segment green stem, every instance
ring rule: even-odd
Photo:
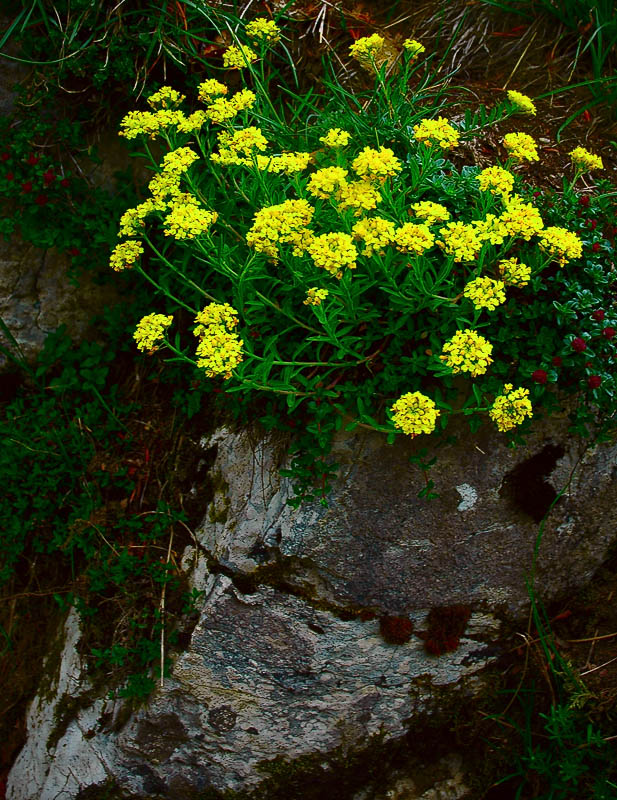
[[[156,289],[182,307],[189,311],[195,316],[198,312],[186,304],[181,300],[173,295],[160,285],[153,279],[138,265],[136,268],[140,274],[148,280]]]
[[[201,294],[212,302],[216,302],[216,298],[215,298],[186,276],[179,270],[156,248],[147,235],[143,237],[150,247],[159,258],[177,275],[185,282]],[[191,308],[183,304],[185,308],[189,308],[190,311]],[[166,290],[164,290],[167,295]]]

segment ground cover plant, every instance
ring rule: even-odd
[[[327,102],[283,88],[278,100],[269,86],[265,55],[281,38],[273,21],[257,18],[223,56],[224,65],[241,73],[244,87],[232,93],[227,85],[210,78],[198,86],[202,107],[185,114],[183,94],[167,85],[148,99],[151,110],[130,112],[121,123],[121,136],[140,141],[155,173],[149,185],[150,197],[121,216],[118,244],[109,262],[114,270],[136,269],[158,291],[167,313],[152,312],[139,321],[134,339],[147,353],[165,347],[172,361],[186,362],[234,400],[266,393],[273,398],[264,426],[300,428],[290,473],[295,482],[295,501],[326,494],[332,467],[327,460],[333,432],[362,426],[385,433],[391,442],[400,433],[413,437],[444,431],[452,414],[468,415],[472,430],[489,422],[515,439],[535,413],[554,411],[563,402],[553,386],[574,396],[573,428],[582,434],[596,421],[611,427],[615,384],[611,361],[615,353],[613,193],[609,185],[579,192],[581,175],[604,169],[601,158],[580,147],[571,151],[561,191],[549,196],[525,183],[525,166],[539,159],[535,139],[515,129],[504,136],[499,161],[483,170],[456,157],[457,146],[507,118],[537,113],[532,99],[511,90],[491,109],[468,113],[454,124],[441,114],[447,101],[443,85],[435,82],[422,44],[407,39],[398,54],[377,34],[357,40],[350,52],[376,82],[366,93],[349,94],[334,78],[325,81]],[[155,159],[149,147],[154,138],[165,145],[163,158]],[[149,268],[139,262],[147,251]]]
[[[137,65],[115,57],[101,63],[86,15],[103,11],[90,3],[70,25],[51,32],[61,48],[70,29],[84,58],[78,70],[62,59],[62,80],[83,80],[97,63],[101,88],[113,94],[119,64],[130,70],[137,95],[155,74],[160,89],[121,125],[130,147],[141,150],[154,175],[145,199],[92,197],[77,176],[46,156],[47,130],[4,129],[0,190],[26,239],[84,253],[84,265],[113,247],[119,204],[125,212],[111,263],[133,301],[106,330],[104,346],[91,342],[74,350],[62,334],[52,337],[26,391],[4,406],[7,447],[3,455],[4,587],[9,603],[18,604],[4,629],[4,654],[21,653],[19,629],[36,617],[22,596],[53,589],[63,610],[75,603],[85,624],[84,652],[93,670],[132,698],[146,698],[163,671],[176,624],[194,608],[177,565],[181,544],[191,544],[190,524],[175,493],[159,496],[153,448],[169,441],[147,426],[148,413],[116,377],[115,366],[136,343],[146,354],[138,360],[141,385],[168,384],[162,400],[177,410],[179,426],[198,415],[205,393],[237,418],[251,417],[292,434],[293,503],[326,496],[335,467],[327,454],[335,430],[363,426],[392,437],[418,437],[427,453],[413,456],[425,470],[452,414],[466,414],[472,427],[493,424],[516,442],[537,416],[567,406],[575,432],[610,434],[614,419],[615,289],[615,208],[613,187],[599,179],[604,165],[585,149],[562,154],[563,185],[550,190],[529,180],[535,144],[523,135],[502,141],[489,167],[476,167],[469,146],[506,124],[512,134],[534,122],[543,102],[505,91],[487,109],[452,107],[437,57],[411,38],[404,43],[350,31],[358,90],[353,93],[326,67],[323,97],[298,89],[279,28],[265,19],[246,27],[231,16],[220,41],[190,39],[176,4],[166,4],[148,18],[146,2],[124,20],[143,45]],[[523,713],[503,716],[520,733],[521,756],[503,769],[523,797],[583,795],[593,778],[611,780],[604,729],[589,724],[555,674],[556,702],[537,683],[515,695]],[[169,87],[158,70],[165,52],[151,36],[152,19],[160,19],[167,41],[226,69],[220,80],[168,70],[183,82]],[[30,470],[31,459],[49,458],[53,468]],[[24,508],[24,486],[38,497],[33,509]],[[38,37],[45,24],[40,4],[32,32]],[[539,614],[535,624],[548,641],[549,631]],[[103,48],[119,42],[107,34]]]

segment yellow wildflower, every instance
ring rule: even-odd
[[[249,47],[242,45],[231,45],[223,54],[223,66],[226,68],[235,68],[240,69],[245,67],[256,60],[257,60],[257,54]]]
[[[474,377],[484,374],[493,360],[491,356],[493,346],[482,336],[472,329],[457,330],[457,332],[442,348],[443,355],[439,359],[443,361],[456,373],[468,372]]]
[[[503,141],[504,146],[508,152],[509,156],[520,162],[525,161],[538,161],[539,157],[537,151],[537,145],[533,138],[527,134],[520,132],[506,134]]]
[[[446,255],[452,255],[455,262],[469,261],[475,259],[482,246],[482,241],[475,227],[471,224],[467,224],[460,222],[450,222],[438,231],[443,240],[437,242],[438,246],[443,250]]]
[[[424,119],[412,128],[416,141],[425,143],[430,146],[436,144],[444,150],[458,145],[460,135],[458,131],[450,124],[446,118],[439,117],[435,120],[431,119]]]
[[[306,298],[303,302],[303,304],[313,306],[319,306],[326,298],[329,294],[329,291],[327,289],[323,289],[316,287],[312,287],[307,290]]]
[[[228,94],[228,87],[215,79],[209,79],[199,84],[198,89],[198,99],[203,102],[211,102],[214,97]]]
[[[110,257],[110,265],[113,270],[120,271],[132,267],[144,251],[143,247],[141,242],[134,240],[129,240],[118,244],[114,249]]]
[[[500,261],[498,265],[498,269],[503,281],[505,284],[521,288],[527,285],[531,277],[531,268],[523,263],[519,263],[517,258],[511,258]]]
[[[199,155],[189,147],[181,147],[167,153],[164,157],[161,165],[164,172],[172,174],[180,174],[186,171],[194,161],[199,160]]]
[[[180,183],[181,176],[178,174],[163,172],[154,176],[150,181],[148,185],[148,189],[156,200],[165,202],[166,198],[176,196],[181,194]]]
[[[207,118],[213,123],[218,124],[231,119],[236,116],[237,110],[235,106],[231,101],[224,97],[217,97],[207,107],[204,113]]]
[[[260,42],[265,42],[273,44],[281,40],[280,29],[273,20],[269,20],[265,18],[256,18],[247,24],[245,29],[247,34],[253,41]]]
[[[249,155],[255,149],[261,151],[265,150],[268,144],[267,140],[263,135],[261,129],[256,127],[248,127],[234,132],[221,131],[218,135],[219,146]]]
[[[407,39],[403,41],[403,47],[409,54],[412,59],[417,57],[421,54],[426,50],[425,46],[416,40],[411,39]]]
[[[342,232],[335,232],[313,237],[307,248],[308,252],[317,266],[322,268],[339,279],[342,277],[342,267],[352,269],[356,267],[357,252],[350,235]]]
[[[348,144],[351,137],[349,133],[339,128],[334,128],[329,130],[324,136],[318,139],[328,147],[336,148],[337,147],[344,147]]]
[[[400,429],[412,438],[422,433],[429,434],[435,430],[437,417],[440,413],[433,400],[418,391],[405,393],[391,406],[392,417],[395,427]]]
[[[532,407],[529,397],[529,390],[521,387],[514,389],[512,384],[508,383],[504,385],[504,393],[496,397],[492,407],[489,412],[489,415],[496,424],[499,431],[504,432],[508,431],[520,424],[524,421],[525,417],[532,417]]]
[[[539,245],[540,249],[552,256],[557,257],[558,262],[562,267],[569,259],[579,258],[582,254],[582,242],[576,233],[572,232],[560,227],[553,226],[544,229],[539,239]]]
[[[435,242],[435,237],[426,224],[405,223],[401,227],[397,228],[394,234],[394,242],[398,250],[405,253],[420,255],[433,246]]]
[[[518,110],[524,113],[534,115],[536,114],[536,107],[532,100],[526,95],[514,90],[510,90],[506,93],[508,98]]]
[[[381,200],[381,195],[378,189],[372,184],[367,181],[361,180],[356,181],[352,181],[341,187],[336,197],[337,203],[342,210],[355,208],[354,216],[360,216],[362,212],[374,209]]]
[[[602,159],[584,148],[579,146],[569,153],[573,164],[579,172],[590,171],[596,169],[600,170],[604,169]]]
[[[182,111],[166,109],[161,109],[153,112],[130,111],[121,121],[119,135],[129,139],[134,139],[141,135],[146,135],[153,139],[161,129],[173,126],[177,126],[181,120],[186,119]]]
[[[206,334],[206,329],[211,326],[221,326],[227,330],[232,330],[237,327],[239,320],[238,313],[229,303],[217,303],[213,302],[200,311],[195,318],[196,326],[193,332],[195,336],[201,337]]]
[[[133,336],[139,350],[152,352],[157,349],[155,343],[164,338],[165,332],[172,323],[173,319],[173,315],[151,314],[143,317],[138,324]]]
[[[176,107],[187,98],[176,90],[168,86],[163,86],[159,90],[148,97],[147,102],[153,109]]]
[[[218,218],[217,213],[208,211],[200,207],[196,199],[189,194],[181,194],[174,198],[164,219],[164,234],[180,240],[187,239],[192,239],[207,231]]]
[[[428,201],[423,201],[412,204],[411,208],[414,213],[414,217],[423,220],[425,224],[430,226],[436,222],[446,222],[450,217],[450,213],[443,205]]]
[[[204,125],[206,120],[206,112],[202,110],[198,110],[187,116],[182,116],[177,123],[177,130],[182,133],[196,133],[200,131]]]
[[[377,34],[374,34],[368,37],[360,37],[354,44],[350,46],[349,54],[359,62],[361,66],[370,69],[374,64],[382,59],[386,50],[386,44],[384,38]]]
[[[253,224],[246,237],[247,243],[258,252],[264,253],[274,261],[278,260],[278,243],[287,244],[292,244],[294,248],[294,255],[300,255],[306,250],[306,246],[311,237],[307,227],[313,217],[314,209],[306,200],[288,200],[280,204],[260,209],[255,215]]]
[[[379,180],[384,181],[386,177],[393,176],[402,169],[402,164],[391,149],[380,146],[378,150],[366,146],[355,159],[352,163],[352,167],[356,173],[364,180]]]
[[[523,199],[517,195],[505,199],[505,209],[499,217],[499,224],[502,230],[506,235],[519,237],[529,241],[531,237],[539,233],[544,227],[544,223],[538,209],[531,203],[525,203]]]
[[[506,298],[504,290],[505,286],[502,281],[497,281],[485,276],[481,276],[467,283],[464,289],[464,297],[470,299],[476,309],[480,309],[485,308],[493,311],[496,307],[505,302]]]
[[[232,377],[232,370],[243,361],[242,347],[244,341],[235,333],[227,331],[222,325],[209,325],[200,336],[200,340],[196,348],[197,362],[197,367],[205,369],[206,375],[212,378],[220,374],[226,381]]]
[[[346,183],[346,178],[348,171],[340,167],[328,167],[318,170],[311,175],[307,187],[308,193],[319,198],[326,199],[334,195],[337,190]]]
[[[492,244],[497,245],[502,244],[508,235],[508,232],[505,223],[498,216],[488,213],[484,219],[480,220],[474,220],[471,224],[477,233],[478,239],[482,242],[488,241]]]
[[[509,196],[513,189],[514,185],[514,176],[508,171],[498,166],[494,166],[483,169],[476,177],[481,191],[488,191],[494,195],[500,195],[505,198]]]
[[[289,175],[305,170],[311,162],[312,158],[311,153],[305,152],[287,152],[279,155],[272,159],[268,168],[270,172],[281,173]]]
[[[153,210],[161,210],[165,207],[165,203],[160,203],[152,199],[148,199],[134,208],[130,208],[126,210],[120,219],[118,236],[132,237],[141,235],[145,227],[145,219]]]
[[[395,233],[395,226],[393,222],[379,217],[372,218],[365,218],[354,224],[352,230],[354,237],[364,243],[363,255],[369,257],[376,253],[383,256],[385,247],[393,242]]]

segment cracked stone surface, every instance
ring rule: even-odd
[[[538,424],[524,446],[514,450],[488,428],[472,437],[461,427],[461,440],[441,447],[431,476],[441,497],[431,502],[417,498],[424,476],[408,460],[420,443],[406,440],[389,447],[378,435],[347,435],[336,441],[335,454],[341,467],[326,508],[316,502],[296,511],[285,503],[291,486],[277,474],[286,453],[282,443],[221,429],[202,445],[218,449],[211,475],[215,491],[209,514],[196,532],[197,549],[188,548],[182,563],[193,564],[193,584],[203,592],[198,621],[187,650],[176,657],[171,676],[145,707],[131,714],[123,725],[120,704],[101,696],[68,719],[58,742],[49,748],[49,723],[62,695],[84,692],[79,678],[34,701],[29,720],[31,734],[10,775],[7,796],[11,800],[74,800],[86,789],[114,780],[128,798],[190,798],[207,788],[237,790],[259,786],[264,764],[280,757],[290,762],[311,754],[326,757],[339,749],[361,753],[378,731],[392,744],[411,731],[421,711],[440,712],[462,695],[468,697],[483,687],[482,671],[501,651],[500,618],[518,619],[527,606],[524,578],[530,571],[539,517],[567,484],[568,489],[550,512],[540,550],[537,586],[544,601],[591,578],[617,532],[617,446],[602,445],[588,450],[565,435],[567,419]],[[455,650],[429,656],[423,640],[443,635],[430,630],[430,613],[442,607],[463,607],[470,616]],[[464,770],[456,768],[429,787],[406,775],[397,776],[387,797],[464,798]],[[381,616],[410,619],[414,632],[404,644],[388,644],[380,633]]]
[[[67,327],[67,333],[77,339],[83,337],[93,316],[102,312],[104,305],[118,302],[118,295],[112,285],[96,286],[88,275],[79,276],[79,287],[71,283],[67,275],[69,265],[68,257],[53,250],[42,251],[14,237],[10,242],[0,241],[0,316],[17,341],[27,360],[31,360],[42,348],[46,336],[64,323]],[[0,334],[0,343],[13,352],[13,346]],[[7,358],[0,352],[0,368],[6,365]]]

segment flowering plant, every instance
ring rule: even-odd
[[[539,158],[534,138],[514,130],[503,138],[502,162],[483,170],[458,158],[456,146],[483,130],[439,115],[443,97],[429,81],[419,46],[402,48],[400,69],[391,69],[377,35],[353,44],[352,53],[376,78],[368,95],[351,98],[333,79],[326,106],[288,90],[281,103],[268,85],[265,52],[279,37],[273,27],[250,23],[262,32],[259,55],[239,41],[225,63],[239,71],[247,85],[234,93],[224,83],[210,79],[199,85],[198,99],[204,105],[188,113],[180,107],[184,98],[168,86],[149,99],[153,110],[131,112],[122,123],[122,136],[140,139],[155,172],[146,201],[124,213],[111,267],[137,270],[166,298],[169,315],[151,314],[138,325],[137,344],[143,350],[166,349],[171,359],[187,362],[229,396],[268,394],[273,400],[261,422],[293,430],[298,414],[304,418],[292,465],[298,502],[317,485],[325,495],[330,468],[327,461],[333,431],[360,425],[386,434],[390,442],[400,433],[413,437],[445,429],[452,414],[468,415],[473,428],[492,420],[499,431],[525,430],[538,401],[550,409],[554,401],[533,377],[555,337],[544,330],[549,310],[560,312],[561,290],[582,269],[603,270],[599,264],[580,265],[589,237],[544,215],[523,180],[525,163]],[[491,117],[493,124],[529,107],[518,93],[503,100]],[[149,142],[156,137],[167,150],[162,160],[153,158]],[[414,99],[420,90],[433,102],[428,109]],[[297,120],[311,116],[313,124],[302,127]],[[614,379],[606,379],[605,390],[612,391]]]

